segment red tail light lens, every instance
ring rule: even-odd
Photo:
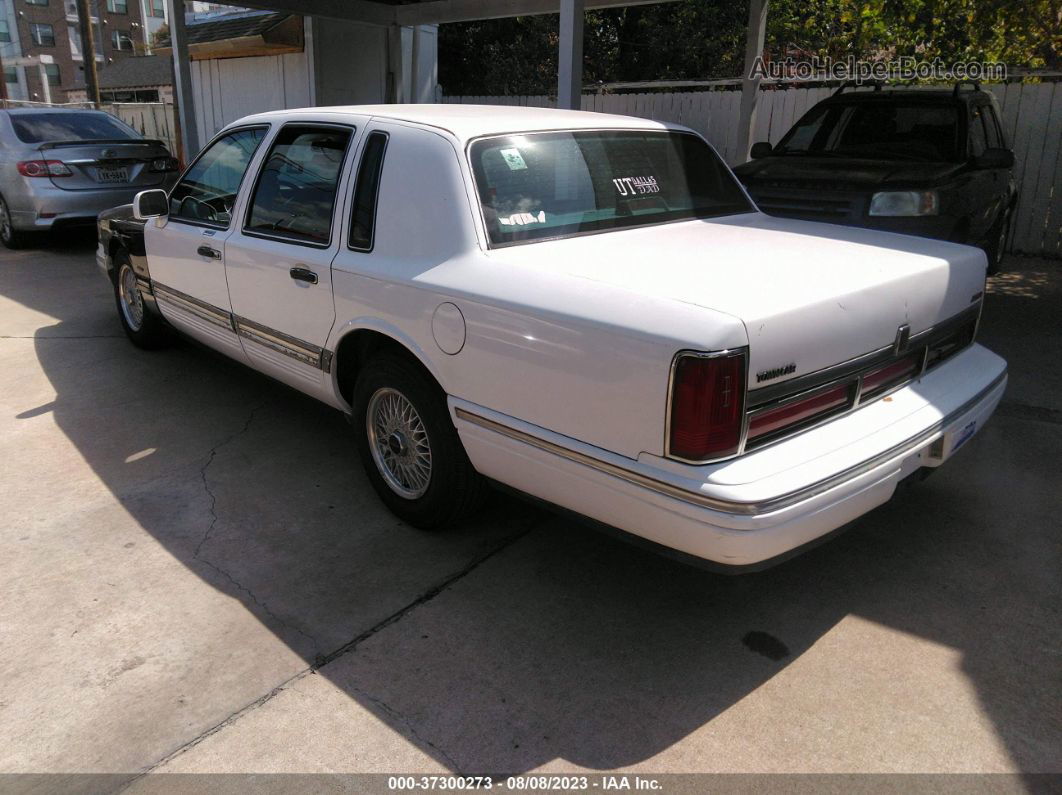
[[[750,418],[748,437],[749,442],[781,429],[794,429],[799,425],[815,419],[824,417],[840,408],[848,406],[851,387],[850,383],[824,390],[801,400],[797,400],[775,408],[769,409]]]
[[[701,461],[736,454],[739,448],[744,407],[746,365],[744,351],[710,356],[686,355],[680,357],[675,364],[672,387],[669,442],[669,455],[693,461]]]
[[[919,370],[922,353],[918,353],[867,373],[863,378],[861,394],[862,401],[893,386],[907,380]]]
[[[22,176],[29,177],[62,177],[71,176],[72,172],[66,164],[61,161],[53,160],[33,160],[29,161],[22,161],[17,163],[17,170]]]

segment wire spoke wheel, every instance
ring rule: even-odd
[[[375,465],[391,490],[401,497],[411,500],[419,498],[427,491],[432,475],[432,455],[427,430],[415,407],[401,392],[389,387],[382,387],[372,394],[367,406],[365,420],[370,450]]]
[[[144,321],[144,304],[143,297],[137,285],[136,274],[129,265],[125,263],[119,272],[118,283],[120,305],[124,320],[131,330],[135,332],[142,328]]]

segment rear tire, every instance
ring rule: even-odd
[[[137,278],[127,253],[120,250],[114,257],[115,272],[114,289],[119,319],[124,331],[133,344],[143,349],[152,350],[166,346],[171,340],[170,331],[163,320],[149,309],[137,285]]]
[[[481,503],[485,490],[483,480],[471,465],[450,416],[442,390],[417,365],[400,355],[383,353],[367,362],[357,377],[353,395],[353,421],[357,448],[365,470],[376,492],[391,511],[408,524],[423,529],[440,529],[455,524],[472,513]]]
[[[25,247],[29,240],[29,234],[14,228],[9,207],[3,196],[0,196],[0,241],[6,248],[14,250]]]

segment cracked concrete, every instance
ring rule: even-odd
[[[190,344],[153,354],[132,349],[117,329],[112,299],[86,245],[0,255],[0,417],[0,528],[0,721],[10,742],[0,746],[0,771],[117,773],[105,789],[148,786],[147,772],[413,772],[515,773],[533,770],[724,771],[1057,771],[1062,705],[1057,687],[1060,601],[1058,533],[1062,391],[1052,364],[1062,346],[1056,319],[1062,284],[1057,264],[1017,261],[986,303],[981,338],[1011,360],[1012,387],[995,421],[935,477],[860,521],[847,534],[777,570],[745,578],[718,578],[635,550],[508,497],[498,497],[476,521],[451,533],[427,534],[405,527],[384,510],[363,477],[339,414]],[[742,641],[751,635],[775,639],[775,657],[755,653]],[[1026,268],[1055,276],[1018,291]]]

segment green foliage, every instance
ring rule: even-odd
[[[939,57],[944,61],[1002,61],[1012,68],[1062,70],[1062,0],[771,0],[765,52],[773,58],[811,56],[870,59],[912,55],[928,60]],[[699,79],[740,76],[743,68],[744,37],[748,11],[746,3],[719,3],[714,0],[685,0],[681,2],[586,12],[584,43],[584,83],[670,79]],[[441,25],[439,41],[440,82],[447,94],[546,94],[556,90],[557,15]]]

